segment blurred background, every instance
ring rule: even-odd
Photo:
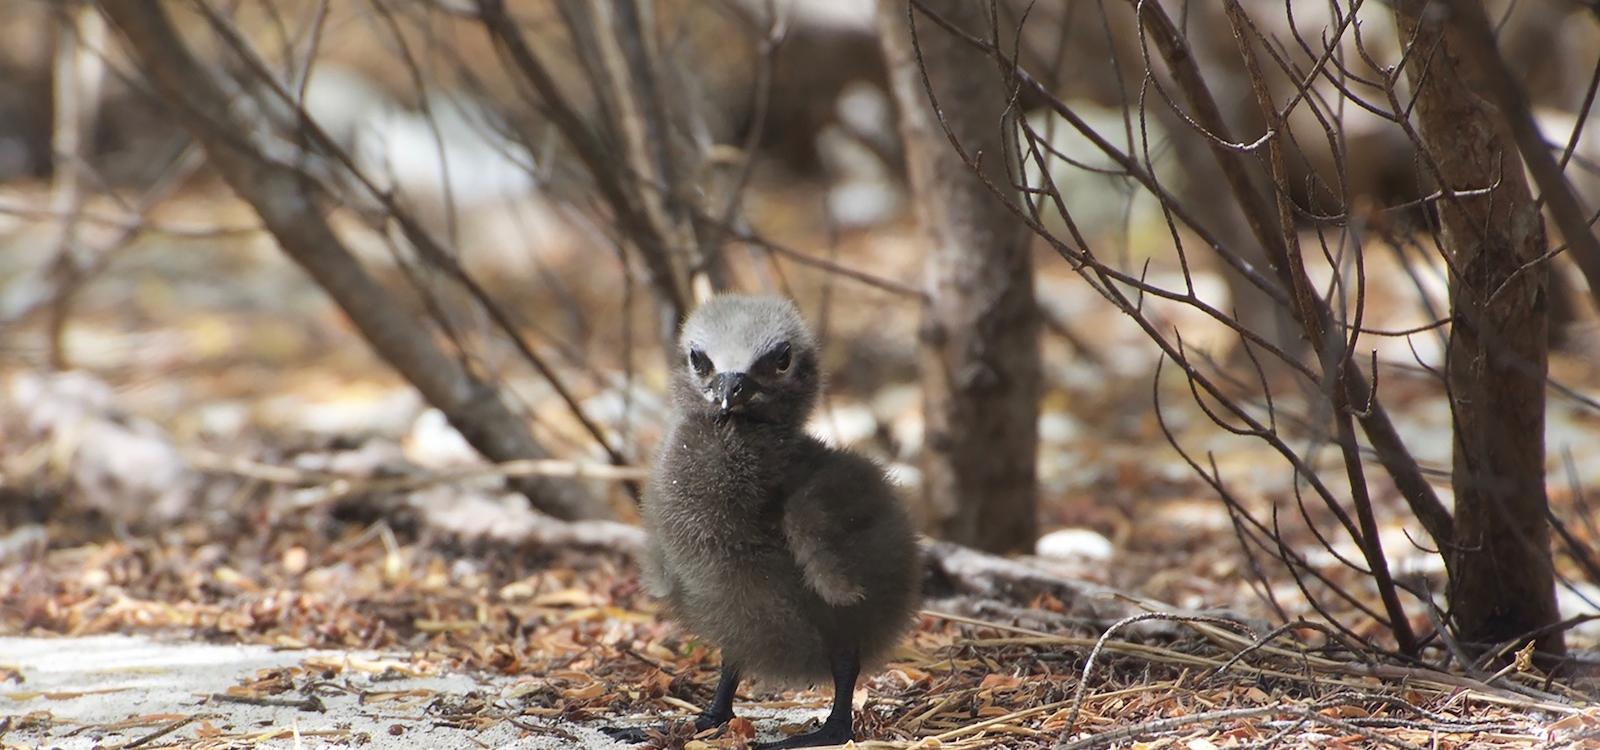
[[[1498,48],[1473,47],[1464,25],[1425,45],[1436,19],[1403,3],[1150,2],[1160,17],[1127,2],[876,3],[848,0],[163,2],[154,6],[3,0],[0,20],[0,565],[105,535],[237,538],[283,527],[366,527],[514,542],[576,525],[578,537],[635,520],[639,483],[664,423],[676,321],[714,290],[788,294],[821,334],[829,391],[811,429],[889,466],[928,533],[993,551],[1036,555],[1070,574],[1193,608],[1227,605],[1274,619],[1320,613],[1359,635],[1411,651],[1452,616],[1451,556],[1486,549],[1499,511],[1538,527],[1510,545],[1544,560],[1531,597],[1557,605],[1570,643],[1594,645],[1599,611],[1600,326],[1579,246],[1554,254],[1566,235],[1505,122],[1449,137],[1436,123],[1525,112],[1582,211],[1600,209],[1600,120],[1593,113],[1600,14],[1577,0],[1491,0],[1481,6]],[[1495,508],[1504,484],[1532,504],[1462,516],[1463,477]],[[1504,248],[1458,249],[1464,225],[1516,234]],[[1544,442],[1510,479],[1496,444]],[[1524,109],[1494,105],[1493,72],[1510,73]],[[1502,349],[1512,364],[1472,374],[1465,363]],[[1462,87],[1420,96],[1417,72]],[[1465,312],[1488,343],[1461,341]]]

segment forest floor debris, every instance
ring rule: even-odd
[[[459,540],[398,535],[385,524],[238,526],[232,535],[191,522],[151,538],[116,538],[79,522],[49,528],[53,546],[33,560],[0,567],[0,633],[0,691],[0,746],[157,747],[617,747],[598,728],[685,718],[708,699],[716,681],[716,654],[659,618],[625,557],[611,551],[539,546],[463,545]],[[1499,675],[1493,684],[1351,651],[1310,624],[1269,634],[1211,615],[1141,615],[1179,626],[1169,630],[1108,629],[1036,584],[1023,602],[960,593],[936,583],[915,631],[885,670],[856,695],[858,734],[897,748],[1047,748],[1064,737],[1068,747],[1537,747],[1588,748],[1600,739],[1600,705],[1532,671]],[[740,713],[751,721],[696,739],[681,730],[662,733],[661,747],[734,748],[802,729],[825,713],[827,691],[780,692],[755,684],[741,696]],[[1032,612],[1025,627],[1005,612]]]
[[[474,741],[497,747],[546,748],[615,746],[597,731],[577,726],[549,728],[542,738],[532,720],[488,713],[486,697],[508,688],[515,679],[440,671],[425,662],[374,652],[276,649],[265,645],[228,645],[138,636],[101,635],[63,638],[0,638],[0,652],[22,679],[0,692],[7,716],[2,743],[26,747],[93,748],[366,745],[404,749],[468,746]]]

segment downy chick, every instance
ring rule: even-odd
[[[853,738],[851,699],[860,668],[878,665],[905,631],[917,600],[919,553],[910,521],[881,469],[868,459],[827,446],[803,431],[821,388],[816,343],[793,303],[781,298],[726,295],[708,300],[687,319],[679,337],[682,365],[672,377],[674,417],[655,461],[642,512],[650,540],[645,562],[646,587],[685,628],[723,649],[723,668],[713,704],[695,720],[699,730],[733,719],[732,701],[741,676],[750,675],[782,683],[815,684],[831,676],[835,692],[831,712],[819,730],[767,746],[789,748],[842,743]]]

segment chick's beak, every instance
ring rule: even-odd
[[[740,409],[749,401],[754,391],[754,384],[744,373],[738,372],[719,373],[712,383],[712,399],[717,405],[721,413],[725,415]]]

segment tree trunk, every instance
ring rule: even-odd
[[[262,157],[259,126],[240,117],[217,84],[185,46],[160,4],[105,2],[100,8],[122,35],[137,66],[170,109],[173,116],[202,145],[209,161],[237,195],[250,204],[281,247],[334,299],[377,353],[418,389],[483,456],[494,461],[544,458],[548,455],[534,439],[525,422],[508,408],[494,387],[476,377],[437,345],[431,330],[418,324],[370,275],[343,244],[325,218],[315,187],[290,167]],[[605,514],[577,482],[560,479],[529,477],[510,481],[539,510],[566,520]]]
[[[1013,217],[983,183],[1009,189],[1006,135],[1009,131],[1003,80],[987,55],[949,32],[918,10],[913,28],[908,15],[908,0],[882,0],[878,6],[878,23],[900,120],[917,217],[928,246],[920,336],[920,357],[925,400],[924,497],[934,529],[944,538],[999,553],[1031,548],[1037,534],[1036,501],[1037,427],[1040,375],[1037,313],[1033,296],[1033,274],[1025,227]],[[963,0],[930,0],[919,5],[972,35],[989,37],[984,4]],[[965,154],[981,165],[976,173],[947,139],[946,128]],[[934,100],[924,85],[924,66]]]
[[[1451,268],[1452,325],[1446,365],[1454,422],[1455,542],[1451,550],[1450,605],[1460,640],[1480,650],[1527,635],[1558,622],[1547,518],[1544,461],[1544,402],[1547,347],[1548,265],[1536,260],[1547,250],[1543,223],[1526,184],[1515,144],[1494,126],[1500,119],[1483,97],[1483,54],[1495,54],[1461,38],[1446,6],[1408,0],[1395,4],[1401,40],[1416,46],[1406,70],[1417,97],[1414,117],[1447,195],[1437,204],[1445,252]],[[1539,650],[1555,655],[1565,649],[1561,633],[1547,631],[1539,637]],[[1483,13],[1475,1],[1452,4],[1457,11]],[[1449,193],[1490,188],[1485,195],[1457,196]]]

